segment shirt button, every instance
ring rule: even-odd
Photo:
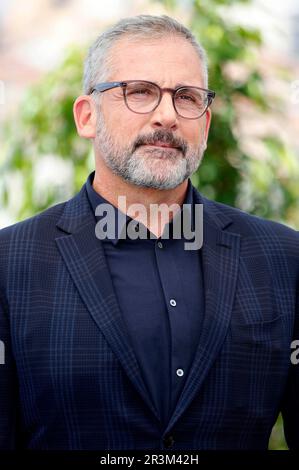
[[[158,244],[157,242],[158,247],[162,249],[163,247],[163,243],[159,241]]]
[[[174,307],[177,305],[176,301],[173,299],[170,300],[170,305]]]
[[[176,376],[182,377],[184,375],[184,371],[181,369],[177,369],[176,374],[178,375]]]
[[[173,446],[174,442],[174,437],[172,435],[169,435],[165,436],[163,440],[163,444],[165,448],[171,448]]]

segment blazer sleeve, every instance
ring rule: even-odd
[[[297,292],[297,302],[296,315],[294,327],[293,341],[297,341],[293,350],[290,346],[290,367],[286,390],[284,395],[281,409],[283,420],[285,439],[290,450],[299,449],[299,345],[299,292]],[[293,360],[291,360],[292,356]]]
[[[0,450],[8,450],[15,449],[16,445],[16,439],[17,395],[17,384],[15,362],[13,357],[11,345],[10,330],[8,316],[8,306],[4,298],[3,293],[0,289],[0,371]]]

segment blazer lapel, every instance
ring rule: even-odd
[[[65,210],[56,226],[66,232],[55,240],[69,272],[89,312],[106,339],[133,384],[158,420],[158,414],[150,399],[143,381],[137,360],[129,341],[125,323],[118,305],[105,257],[101,241],[95,237],[95,220],[87,198],[85,187],[84,185],[79,194],[66,203]]]
[[[235,293],[238,270],[240,235],[223,231],[232,221],[222,213],[213,213],[215,207],[212,202],[205,199],[196,191],[197,197],[197,203],[203,203],[203,244],[202,249],[205,295],[205,307],[203,327],[198,346],[192,366],[179,400],[167,426],[166,433],[170,430],[189,405],[198,392],[215,360],[223,342],[229,325]]]

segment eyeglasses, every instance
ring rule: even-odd
[[[155,110],[160,103],[164,92],[170,92],[172,95],[173,106],[178,115],[187,119],[198,119],[205,113],[215,97],[215,92],[210,90],[194,86],[180,86],[175,89],[167,88],[161,88],[153,82],[141,80],[126,80],[128,81],[100,83],[94,86],[91,90],[89,94],[91,94],[95,91],[100,92],[104,92],[117,87],[121,87],[122,89],[125,103],[129,110],[138,114],[146,114]]]

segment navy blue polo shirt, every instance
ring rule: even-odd
[[[184,243],[189,240],[172,238],[172,221],[169,222],[169,239],[158,238],[144,226],[148,239],[133,239],[110,235],[102,241],[104,251],[118,303],[124,318],[133,348],[151,398],[161,418],[162,427],[166,425],[181,393],[193,361],[199,341],[204,312],[204,291],[202,267],[201,250],[184,250]],[[98,205],[105,203],[113,208],[116,222],[124,226],[118,228],[121,234],[132,219],[110,203],[95,191],[92,186],[94,171],[87,178],[86,187],[89,200],[94,213]],[[194,208],[193,186],[189,178],[184,204],[190,204],[192,221],[194,222],[193,212]],[[98,222],[101,216],[97,216]]]

